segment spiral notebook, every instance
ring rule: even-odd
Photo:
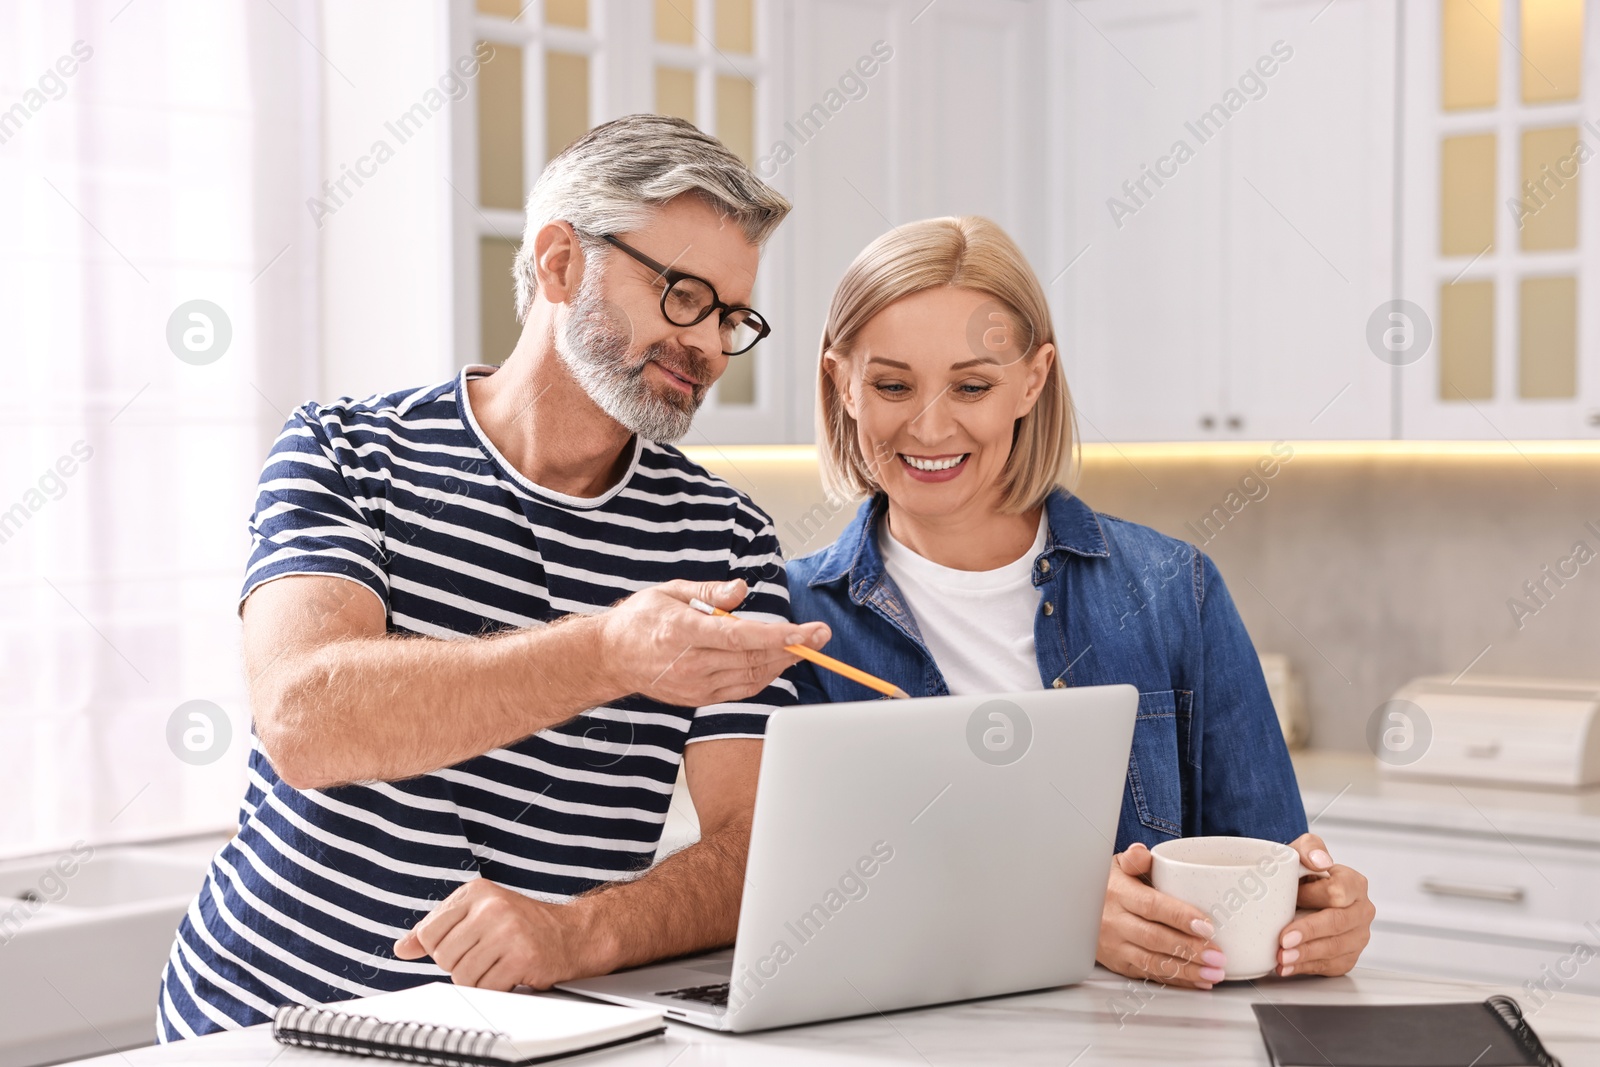
[[[523,1067],[636,1041],[665,1032],[662,1013],[551,997],[535,996],[458,986],[445,982],[433,982],[410,989],[321,1006],[286,1005],[276,1010],[272,1034],[280,1043],[448,1067]]]
[[[1547,1052],[1511,997],[1497,995],[1483,1002],[1392,1005],[1252,1004],[1274,1067],[1466,1067],[1561,1067],[1560,1061]]]

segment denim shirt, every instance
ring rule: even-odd
[[[1099,514],[1064,489],[1056,488],[1046,502],[1048,533],[1045,549],[1033,562],[1033,582],[1040,594],[1034,625],[1039,674],[1043,687],[1132,683],[1140,693],[1115,850],[1194,835],[1241,835],[1287,842],[1308,830],[1296,779],[1255,650],[1215,564],[1195,547],[1138,524]],[[885,572],[876,534],[887,504],[881,495],[867,501],[834,545],[786,565],[795,620],[826,622],[833,631],[827,652],[899,686],[914,697],[949,693],[901,592]],[[874,699],[878,695],[859,684],[801,661],[788,674],[806,703]]]

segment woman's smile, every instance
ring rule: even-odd
[[[897,454],[909,477],[922,482],[947,482],[961,474],[971,453],[948,454],[939,456],[922,456],[903,453]]]

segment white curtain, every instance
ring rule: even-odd
[[[241,670],[235,600],[247,551],[246,522],[262,457],[288,411],[315,393],[317,245],[306,202],[318,183],[319,95],[328,70],[317,46],[318,0],[8,0],[0,6],[0,549],[0,854],[47,852],[82,838],[95,843],[180,834],[228,826],[241,794],[249,718]],[[171,745],[168,722],[191,700],[220,707],[225,723],[184,715]]]

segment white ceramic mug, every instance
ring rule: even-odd
[[[1295,850],[1285,844],[1247,837],[1204,836],[1161,841],[1152,850],[1151,883],[1157,890],[1189,903],[1207,914],[1216,932],[1213,940],[1226,957],[1225,980],[1256,978],[1275,972],[1281,931],[1294,919],[1299,881],[1304,876],[1326,877],[1327,873],[1303,867]]]

